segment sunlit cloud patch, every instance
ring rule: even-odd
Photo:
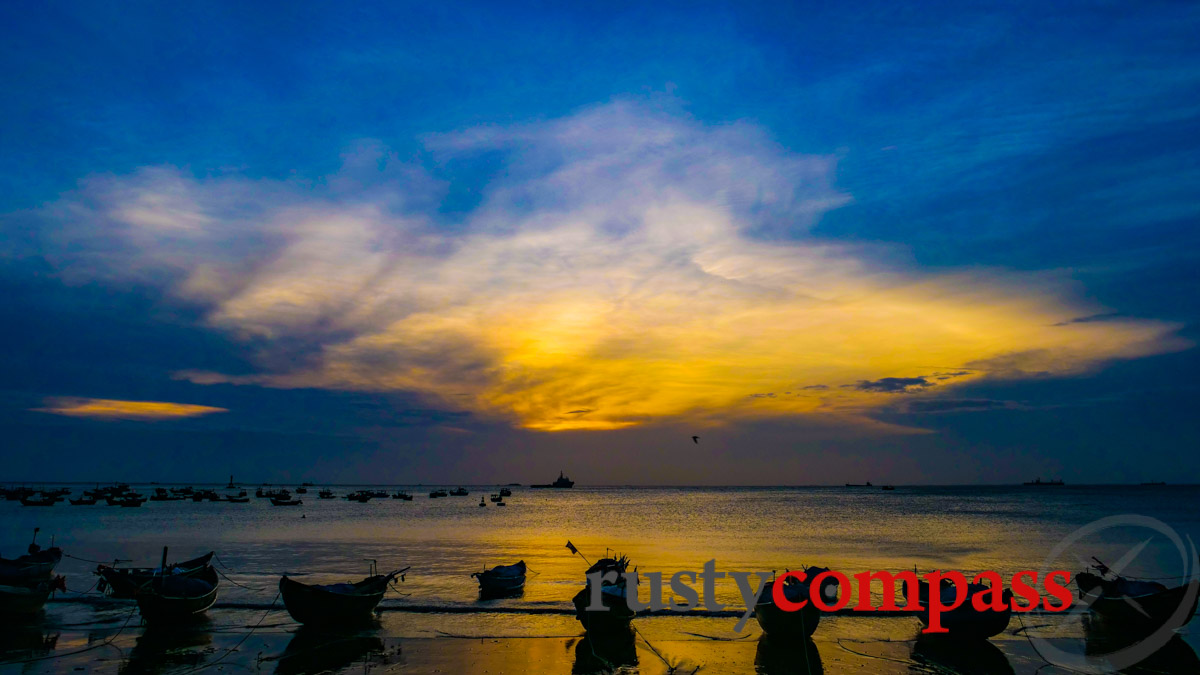
[[[821,414],[854,420],[903,396],[928,397],[983,377],[1051,377],[1094,370],[1115,359],[1130,359],[1186,348],[1172,323],[1114,315],[1079,298],[1079,290],[1063,274],[983,270],[921,271],[892,262],[885,245],[856,246],[821,240],[809,232],[822,215],[853,199],[835,186],[836,157],[797,154],[779,146],[753,125],[704,126],[683,116],[629,103],[613,103],[563,119],[522,126],[474,129],[424,138],[434,168],[427,170],[400,161],[369,142],[347,156],[347,168],[317,184],[193,176],[173,167],[150,167],[126,176],[93,177],[41,213],[47,224],[49,257],[67,278],[151,287],[174,301],[202,306],[207,325],[246,342],[259,370],[237,375],[181,368],[177,375],[195,382],[419,393],[446,409],[467,410],[539,430],[610,429],[675,418],[705,420]],[[484,182],[481,201],[452,224],[438,214],[450,181],[436,167],[500,153],[505,169]]]
[[[53,397],[45,400],[42,407],[34,408],[35,411],[71,417],[98,419],[154,421],[196,417],[229,411],[225,408],[168,402],[150,401],[137,401],[91,398]]]

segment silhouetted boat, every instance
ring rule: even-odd
[[[403,574],[409,567],[383,575],[372,575],[356,583],[345,583],[325,585],[307,585],[284,576],[280,580],[279,588],[287,611],[296,621],[308,625],[338,625],[369,619],[385,593],[392,579],[399,577],[403,580]]]
[[[0,615],[19,615],[32,614],[41,610],[51,592],[55,590],[66,590],[64,577],[58,576],[49,580],[41,580],[24,585],[10,585],[0,582]]]
[[[97,587],[99,591],[113,598],[133,598],[140,587],[150,584],[154,578],[163,576],[162,568],[116,568],[100,564],[94,573],[102,578]],[[203,556],[171,565],[166,568],[166,576],[175,577],[198,577],[211,580],[217,578],[217,573],[211,566],[211,561],[216,553],[210,552]]]
[[[61,549],[53,546],[48,549],[42,551],[35,541],[29,545],[29,552],[15,559],[8,559],[0,557],[0,584],[9,585],[24,585],[39,581],[48,580],[56,567],[61,561],[63,554]],[[39,530],[35,529],[34,539]]]
[[[44,495],[40,498],[22,497],[19,502],[24,506],[53,506],[59,500],[54,497]]]
[[[483,572],[472,573],[471,576],[477,579],[481,596],[500,596],[514,593],[523,589],[526,581],[526,566],[523,560],[513,565],[499,565]]]
[[[533,488],[573,488],[574,482],[564,475],[564,473],[560,470],[560,475],[552,484],[534,484],[529,487]]]
[[[810,599],[810,581],[818,575],[829,570],[819,567],[806,568],[806,579],[802,582],[791,576],[785,578],[783,588],[784,597],[793,602],[808,601],[803,607],[796,611],[786,611],[776,606],[773,595],[775,580],[767,582],[754,608],[754,614],[763,632],[769,636],[780,639],[809,638],[818,626],[822,613]],[[834,577],[826,577],[822,582],[821,592],[825,602],[832,604],[837,598],[839,584]]]
[[[205,570],[195,575],[158,575],[153,577],[149,583],[138,587],[134,596],[143,620],[149,623],[169,623],[185,621],[199,616],[216,602],[219,580],[214,569],[209,565]],[[167,547],[164,546],[161,569],[166,569]]]
[[[222,501],[233,503],[249,503],[251,499],[247,496],[226,496]]]
[[[324,490],[319,491],[318,496],[321,499],[332,499],[336,497],[336,496],[332,491],[327,489],[322,489]]]
[[[430,492],[428,497],[433,498],[447,497],[448,495],[447,491],[443,489],[438,489]]]
[[[106,502],[109,506],[132,507],[139,507],[148,500],[141,495],[134,493],[122,494],[124,495],[105,498]]]
[[[97,502],[96,498],[92,497],[81,496],[80,498],[76,499],[70,499],[68,500],[71,505],[95,505]]]
[[[397,499],[405,501],[413,501],[413,496],[404,491],[400,491],[392,495],[392,499]]]
[[[873,487],[873,484],[869,481],[865,482],[867,483],[861,484],[856,484],[846,483],[844,487]]]
[[[494,503],[498,503],[502,501],[503,497],[498,494],[494,494],[490,496],[490,501]]]
[[[1011,617],[1012,591],[1005,588],[1002,594],[1004,610],[998,611],[989,608],[979,611],[973,605],[973,596],[984,592],[991,593],[991,587],[983,584],[968,583],[966,597],[962,604],[955,609],[946,611],[941,614],[941,625],[948,631],[947,635],[958,638],[973,639],[987,639],[1001,632],[1008,626]],[[917,604],[919,605],[918,617],[923,625],[929,626],[929,583],[919,579]],[[948,606],[954,601],[956,592],[953,582],[948,579],[943,579],[939,591],[944,605]],[[909,584],[902,583],[904,594],[908,598]]]
[[[895,487],[891,485],[885,485],[883,486],[882,486],[881,490],[886,491],[894,491]]]
[[[498,494],[502,497],[511,496],[512,494],[511,489],[505,487],[501,488]]]
[[[368,492],[359,491],[357,492],[353,492],[345,496],[345,499],[349,501],[353,501],[361,503],[366,503],[374,496]]]
[[[630,562],[624,555],[616,558],[604,558],[599,560],[586,571],[590,575],[598,572],[602,576],[613,571],[618,575],[616,581],[603,581],[599,590],[599,599],[606,610],[591,611],[587,609],[592,601],[592,580],[589,576],[585,587],[574,596],[572,601],[576,612],[576,617],[588,632],[610,632],[628,630],[636,613],[628,606],[626,582],[624,575]]]
[[[301,499],[295,499],[280,497],[275,497],[270,500],[274,506],[296,506],[304,504]]]
[[[295,488],[295,492],[298,494],[306,494],[308,491],[306,487],[302,486]]]
[[[1063,480],[1059,479],[1047,481],[1044,481],[1039,477],[1033,481],[1026,482],[1022,485],[1029,486],[1064,486],[1065,484]]]
[[[469,493],[465,488],[459,487],[449,492],[449,496],[467,496]]]
[[[1200,580],[1195,579],[1185,584],[1169,587],[1155,581],[1135,580],[1112,574],[1108,567],[1097,560],[1096,569],[1099,575],[1084,571],[1075,577],[1081,599],[1093,598],[1088,607],[1106,629],[1134,634],[1140,634],[1163,627],[1172,630],[1186,625],[1195,615],[1200,588]]]

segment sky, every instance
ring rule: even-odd
[[[204,3],[196,4],[6,3],[0,23],[0,420],[5,480],[271,481],[430,483],[545,482],[564,470],[581,484],[1009,483],[1058,476],[1072,483],[1199,482],[1200,332],[1200,6],[1190,3],[757,3],[552,4],[548,3]]]

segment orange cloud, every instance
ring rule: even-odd
[[[229,412],[225,408],[167,402],[147,401],[133,401],[105,399],[62,397],[46,398],[44,407],[32,409],[36,411],[67,416],[100,419],[119,419],[151,421],[195,417],[216,413]]]
[[[504,175],[481,190],[481,204],[452,226],[438,225],[430,207],[443,187],[404,170],[394,180],[340,194],[321,194],[296,184],[222,177],[196,179],[169,168],[145,169],[128,177],[95,178],[52,210],[61,214],[60,247],[47,255],[71,275],[160,283],[163,295],[204,308],[208,326],[251,344],[258,371],[248,375],[182,370],[176,376],[201,384],[226,382],[288,388],[415,392],[444,408],[470,411],[536,430],[614,429],[670,419],[704,420],[815,415],[861,424],[873,410],[985,377],[1056,377],[1094,370],[1112,362],[1188,348],[1175,323],[1113,315],[1091,303],[1066,274],[989,270],[929,271],[893,262],[883,246],[834,245],[806,233],[822,214],[852,201],[832,184],[835,158],[790,153],[749,124],[713,126],[616,103],[545,124],[475,130],[426,138],[430,151],[441,156],[512,150]],[[383,155],[353,161],[368,165],[385,164]]]

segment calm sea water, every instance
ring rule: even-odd
[[[818,564],[851,574],[865,570],[996,570],[1006,578],[1020,569],[1040,569],[1056,544],[1081,527],[1105,517],[1132,514],[1158,519],[1186,538],[1200,535],[1200,487],[900,487],[893,491],[859,488],[640,488],[610,487],[539,490],[516,487],[507,507],[477,506],[496,486],[470,487],[471,496],[428,499],[429,486],[388,486],[416,494],[413,502],[379,498],[367,503],[317,499],[312,487],[300,507],[275,507],[263,498],[244,504],[148,501],[142,508],[58,505],[47,508],[23,507],[17,502],[0,501],[0,555],[11,557],[23,552],[34,527],[40,527],[39,543],[48,544],[52,536],[70,557],[60,567],[73,591],[87,591],[95,581],[92,561],[130,560],[139,565],[156,565],[166,545],[174,561],[216,550],[220,567],[234,583],[222,585],[222,602],[251,605],[273,601],[280,574],[301,575],[310,582],[344,581],[364,577],[371,558],[383,569],[410,567],[400,595],[388,597],[384,606],[530,610],[567,609],[587,565],[564,546],[569,539],[592,562],[610,550],[629,555],[642,572],[698,570],[712,558],[720,571],[771,571]],[[1093,555],[1112,563],[1141,542],[1150,541],[1126,571],[1135,576],[1164,577],[1182,573],[1176,545],[1159,533],[1135,527],[1116,527],[1090,534],[1067,549],[1056,566],[1079,572]],[[523,559],[532,571],[525,593],[517,598],[480,602],[470,572]],[[741,608],[736,584],[727,579],[717,585],[717,601]],[[340,496],[361,486],[337,486]]]

